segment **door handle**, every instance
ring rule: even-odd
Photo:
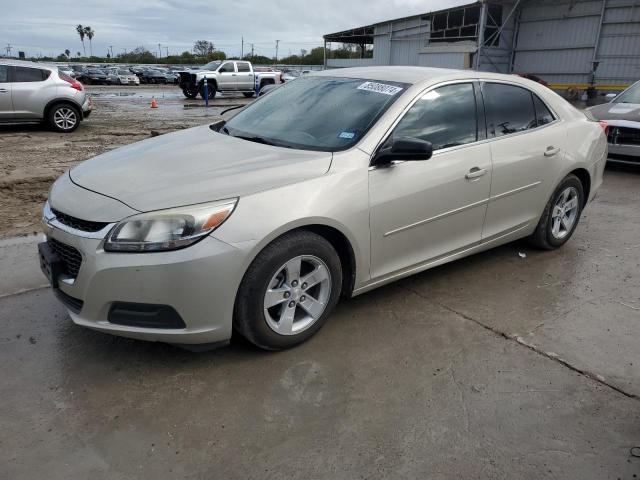
[[[544,156],[549,157],[556,155],[558,152],[559,154],[560,149],[552,146],[548,146],[544,153]]]
[[[476,179],[483,176],[487,173],[487,169],[482,169],[478,167],[473,167],[465,176],[466,179],[471,180]]]
[[[8,90],[3,88],[0,88],[0,93],[8,93]]]
[[[236,76],[235,72],[234,74],[230,75],[232,76]]]

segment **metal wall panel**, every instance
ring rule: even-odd
[[[466,57],[470,54],[466,53],[425,53],[419,55],[418,62],[419,66],[431,67],[448,68],[461,69],[465,68]]]

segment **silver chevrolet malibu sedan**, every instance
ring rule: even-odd
[[[304,342],[321,328],[340,298],[353,296],[426,269],[527,236],[533,245],[550,250],[564,245],[575,231],[582,211],[599,189],[607,156],[606,124],[591,120],[544,86],[519,77],[481,72],[412,67],[375,67],[325,71],[301,77],[256,100],[228,121],[189,129],[139,142],[92,158],[69,171],[54,183],[43,213],[47,241],[39,245],[41,267],[76,324],[116,335],[188,346],[225,344],[234,331],[264,349],[282,349]]]

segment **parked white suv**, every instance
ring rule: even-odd
[[[90,98],[86,93],[81,83],[60,71],[57,67],[32,62],[4,60],[0,62],[0,123],[23,123],[46,122],[56,131],[68,133],[76,129],[81,121],[90,115],[92,108],[92,103]]]

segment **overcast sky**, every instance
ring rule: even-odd
[[[93,54],[105,56],[111,44],[115,55],[142,45],[156,53],[160,42],[164,55],[168,46],[170,55],[191,49],[195,40],[207,39],[230,55],[240,55],[242,35],[245,40],[245,54],[250,48],[249,43],[254,43],[255,54],[274,56],[276,39],[280,40],[279,57],[322,45],[322,35],[393,18],[436,10],[467,3],[472,0],[189,0],[48,0],[0,0],[0,46],[4,49],[8,43],[13,47],[13,56],[20,50],[26,51],[28,56],[47,55],[56,56],[68,48],[74,55],[83,48],[75,29],[76,24],[90,25],[96,33],[93,42]],[[85,40],[88,55],[89,46]]]

